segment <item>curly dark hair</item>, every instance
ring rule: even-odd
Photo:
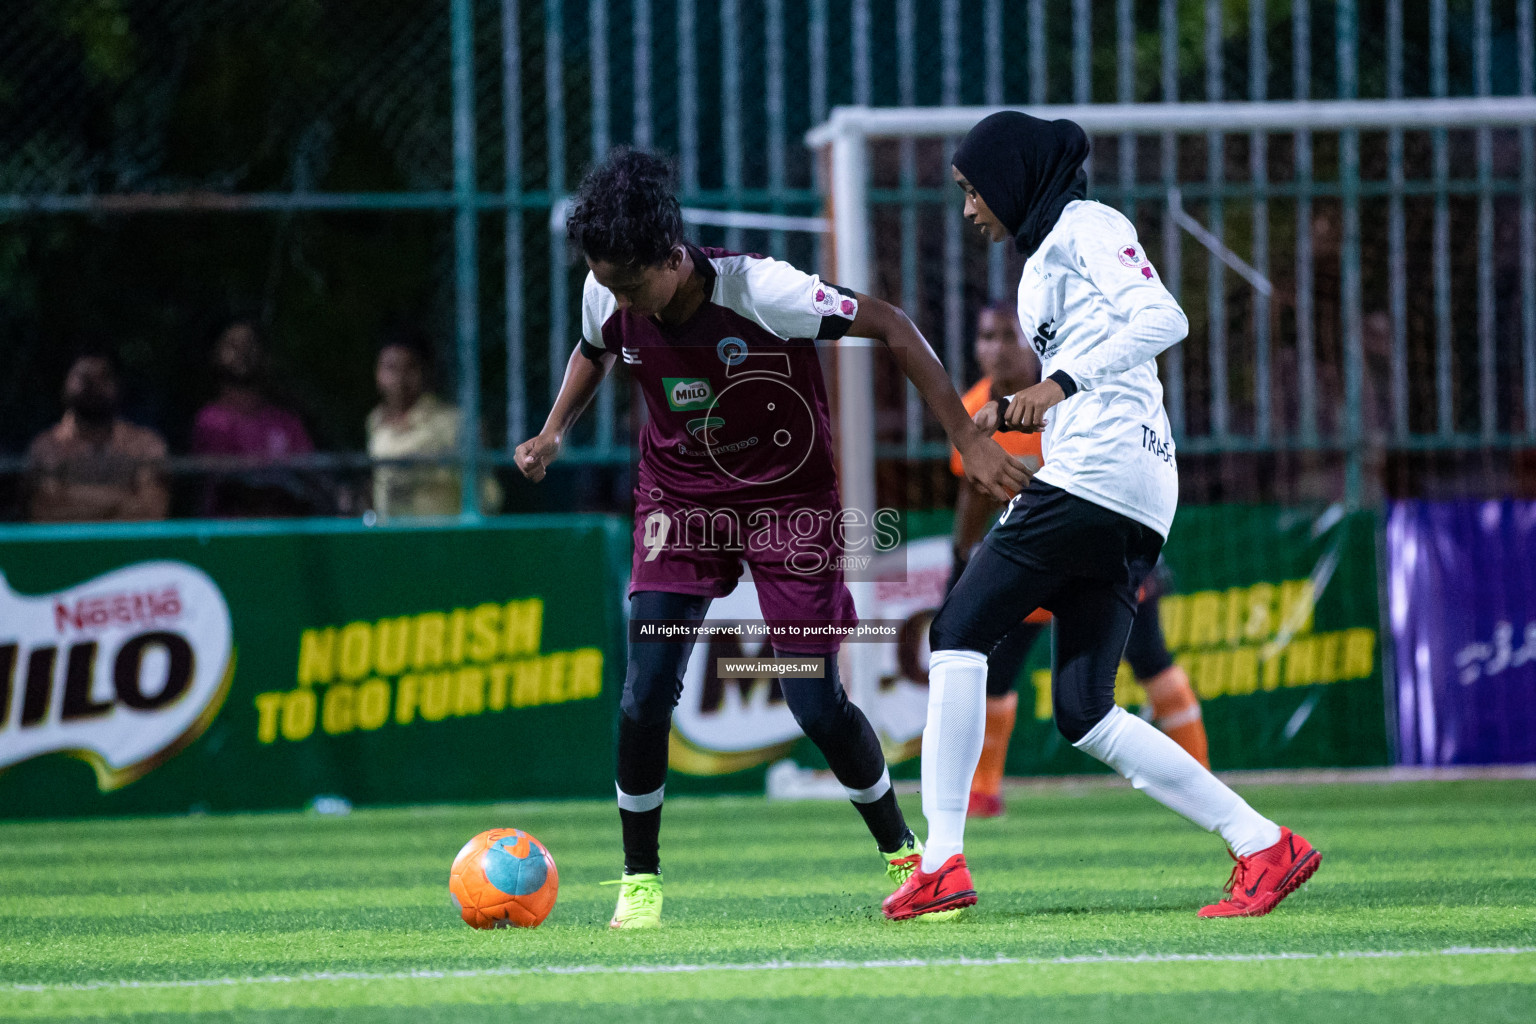
[[[614,150],[604,162],[590,170],[582,181],[567,213],[567,232],[570,242],[581,252],[592,259],[623,266],[652,266],[663,262],[674,247],[684,242],[682,213],[674,189],[674,177],[670,163],[644,151],[623,147]]]

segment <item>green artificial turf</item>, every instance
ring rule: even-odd
[[[881,864],[852,809],[841,803],[772,804],[749,798],[674,799],[664,813],[665,929],[616,935],[605,928],[616,890],[596,884],[619,874],[617,814],[607,801],[365,810],[340,818],[277,814],[0,825],[0,1020],[420,1022],[468,1019],[515,1004],[541,1021],[711,1021],[1109,1020],[1162,1021],[1531,1021],[1536,997],[1536,782],[1484,782],[1254,787],[1244,792],[1259,809],[1308,836],[1325,854],[1316,878],[1266,919],[1198,921],[1194,911],[1218,894],[1230,866],[1220,843],[1125,787],[1071,786],[1014,790],[1005,819],[971,823],[967,845],[982,903],[956,923],[886,923],[877,909],[886,891]],[[559,904],[541,929],[477,932],[461,924],[447,899],[447,866],[465,839],[485,828],[513,825],[530,830],[549,846],[562,872]],[[705,969],[621,971],[642,966]]]

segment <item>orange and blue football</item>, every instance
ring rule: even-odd
[[[512,827],[483,831],[464,845],[453,861],[449,881],[450,895],[462,918],[470,926],[481,929],[504,927],[536,927],[548,917],[556,901],[559,881],[555,863],[547,848],[529,833]]]

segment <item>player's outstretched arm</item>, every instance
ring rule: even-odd
[[[518,446],[515,455],[516,466],[532,482],[542,481],[548,466],[559,456],[565,434],[573,427],[590,403],[600,385],[616,361],[614,354],[603,351],[595,360],[589,357],[578,347],[571,355],[558,396],[541,432]]]
[[[941,422],[951,443],[961,453],[967,479],[980,490],[999,501],[1006,501],[1029,481],[1031,475],[1019,461],[1010,456],[972,421],[941,363],[925,339],[903,311],[877,298],[857,294],[858,311],[847,335],[880,340],[890,348],[908,377]]]
[[[973,549],[984,537],[996,517],[998,506],[968,481],[962,480],[958,489],[955,508],[954,532],[952,539],[954,560],[957,570],[967,562]],[[973,422],[984,433],[990,436],[998,430],[999,402],[991,401],[981,407],[973,417]]]

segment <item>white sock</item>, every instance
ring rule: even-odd
[[[923,871],[934,872],[950,857],[963,851],[963,836],[971,782],[982,748],[985,729],[985,694],[988,661],[982,653],[966,650],[946,650],[933,653],[930,661],[927,721],[923,736],[921,768],[922,806],[929,830],[922,862]]]
[[[1219,833],[1237,856],[1249,856],[1280,841],[1279,826],[1252,809],[1246,802],[1158,729],[1117,706],[1074,746],[1114,768],[1137,788],[1206,830]]]

